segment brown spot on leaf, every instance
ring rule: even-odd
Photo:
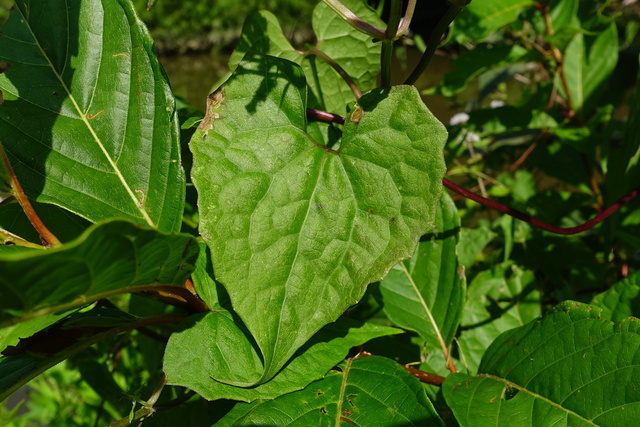
[[[362,108],[358,106],[352,113],[350,119],[351,123],[357,124],[359,123],[364,113],[363,109]]]
[[[207,96],[207,101],[206,114],[202,121],[197,129],[203,131],[203,139],[205,139],[208,133],[208,131],[212,129],[214,120],[219,119],[219,114],[215,110],[220,107],[224,99],[223,87],[222,86]]]

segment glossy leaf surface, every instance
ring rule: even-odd
[[[598,309],[581,304],[569,302],[561,305],[543,317],[524,326],[504,333],[492,344],[483,357],[477,376],[454,374],[448,377],[443,386],[444,396],[462,426],[509,425],[556,425],[568,426],[597,425],[634,426],[640,416],[640,392],[636,386],[640,380],[640,321],[635,318],[628,318],[617,324],[600,318]]]
[[[287,426],[291,425],[344,426],[352,425],[361,426],[381,425],[398,426],[438,426],[443,425],[417,379],[406,372],[396,362],[380,357],[369,357],[347,361],[341,372],[333,371],[322,380],[311,384],[302,391],[291,393],[269,401],[260,401],[250,404],[239,404],[219,422],[219,426]]]
[[[112,217],[121,217],[164,230],[179,230],[184,201],[185,179],[180,163],[177,124],[174,108],[174,99],[163,71],[156,57],[151,38],[128,1],[108,0],[70,0],[63,6],[57,2],[31,2],[19,0],[0,36],[0,60],[8,64],[8,70],[0,75],[0,89],[4,95],[4,102],[0,107],[0,137],[21,184],[28,196],[36,201],[61,206],[93,222]]]
[[[372,91],[361,98],[357,112],[347,121],[339,148],[331,149],[306,134],[306,85],[302,70],[294,63],[281,59],[256,55],[250,56],[238,66],[234,75],[214,97],[213,106],[189,144],[194,154],[193,180],[199,192],[200,232],[210,248],[216,277],[227,289],[233,305],[260,347],[265,363],[264,381],[273,376],[299,347],[324,325],[334,320],[361,297],[368,283],[381,279],[392,265],[413,253],[418,238],[432,227],[434,209],[439,199],[444,168],[442,152],[446,131],[422,103],[415,87],[403,86]]]

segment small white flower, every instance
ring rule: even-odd
[[[458,113],[451,117],[449,124],[450,126],[454,126],[466,123],[469,120],[470,116],[466,113],[462,112],[464,113]]]
[[[465,136],[465,142],[468,143],[473,144],[481,141],[481,139],[479,135],[473,132],[468,132]]]
[[[490,103],[490,108],[494,109],[497,108],[501,107],[505,105],[505,102],[501,100],[492,100]]]

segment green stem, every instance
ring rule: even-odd
[[[357,101],[362,95],[361,91],[353,79],[337,62],[321,51],[316,48],[313,48],[300,54],[305,55],[313,55],[317,57],[332,67],[342,78],[347,84],[351,90]]]
[[[359,18],[349,9],[337,0],[323,0],[323,2],[338,14],[343,19],[354,28],[376,39],[382,40],[385,36],[385,32],[363,21]]]
[[[464,6],[455,5],[451,4],[444,16],[440,20],[431,34],[427,42],[427,48],[416,67],[409,77],[406,79],[405,84],[413,85],[424,71],[430,62],[438,47],[441,39],[451,23]]]
[[[401,8],[401,2],[398,0],[391,0],[390,10],[390,14],[386,31],[385,36],[382,42],[381,63],[381,87],[391,87],[391,67],[393,50],[393,46],[400,22],[402,9]]]

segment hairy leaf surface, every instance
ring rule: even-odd
[[[565,302],[543,317],[524,326],[505,333],[498,337],[484,355],[476,377],[458,373],[448,377],[443,386],[444,395],[461,426],[512,425],[601,426],[635,426],[640,416],[640,391],[637,386],[640,379],[640,321],[635,318],[628,318],[617,324],[600,318],[600,310],[579,303]]]
[[[0,74],[0,89],[4,94],[4,103],[0,105],[0,137],[22,186],[29,197],[41,202],[58,205],[94,222],[111,217],[123,217],[135,222],[169,230],[179,230],[184,201],[185,179],[180,163],[175,102],[164,73],[156,57],[150,35],[135,13],[129,1],[111,0],[79,0],[36,2],[19,0],[0,36],[0,60],[9,64],[6,72]]]
[[[200,231],[210,248],[216,277],[227,289],[233,305],[260,347],[265,363],[264,380],[272,377],[301,345],[323,326],[332,321],[360,299],[368,283],[381,279],[393,264],[413,253],[418,238],[432,227],[444,169],[442,149],[446,136],[445,129],[424,106],[416,89],[406,86],[375,90],[362,97],[354,114],[346,123],[342,140],[332,149],[313,139],[306,131],[306,83],[301,69],[294,63],[279,58],[251,55],[238,66],[234,75],[213,98],[211,110],[189,144],[195,156],[192,176],[199,193]]]

